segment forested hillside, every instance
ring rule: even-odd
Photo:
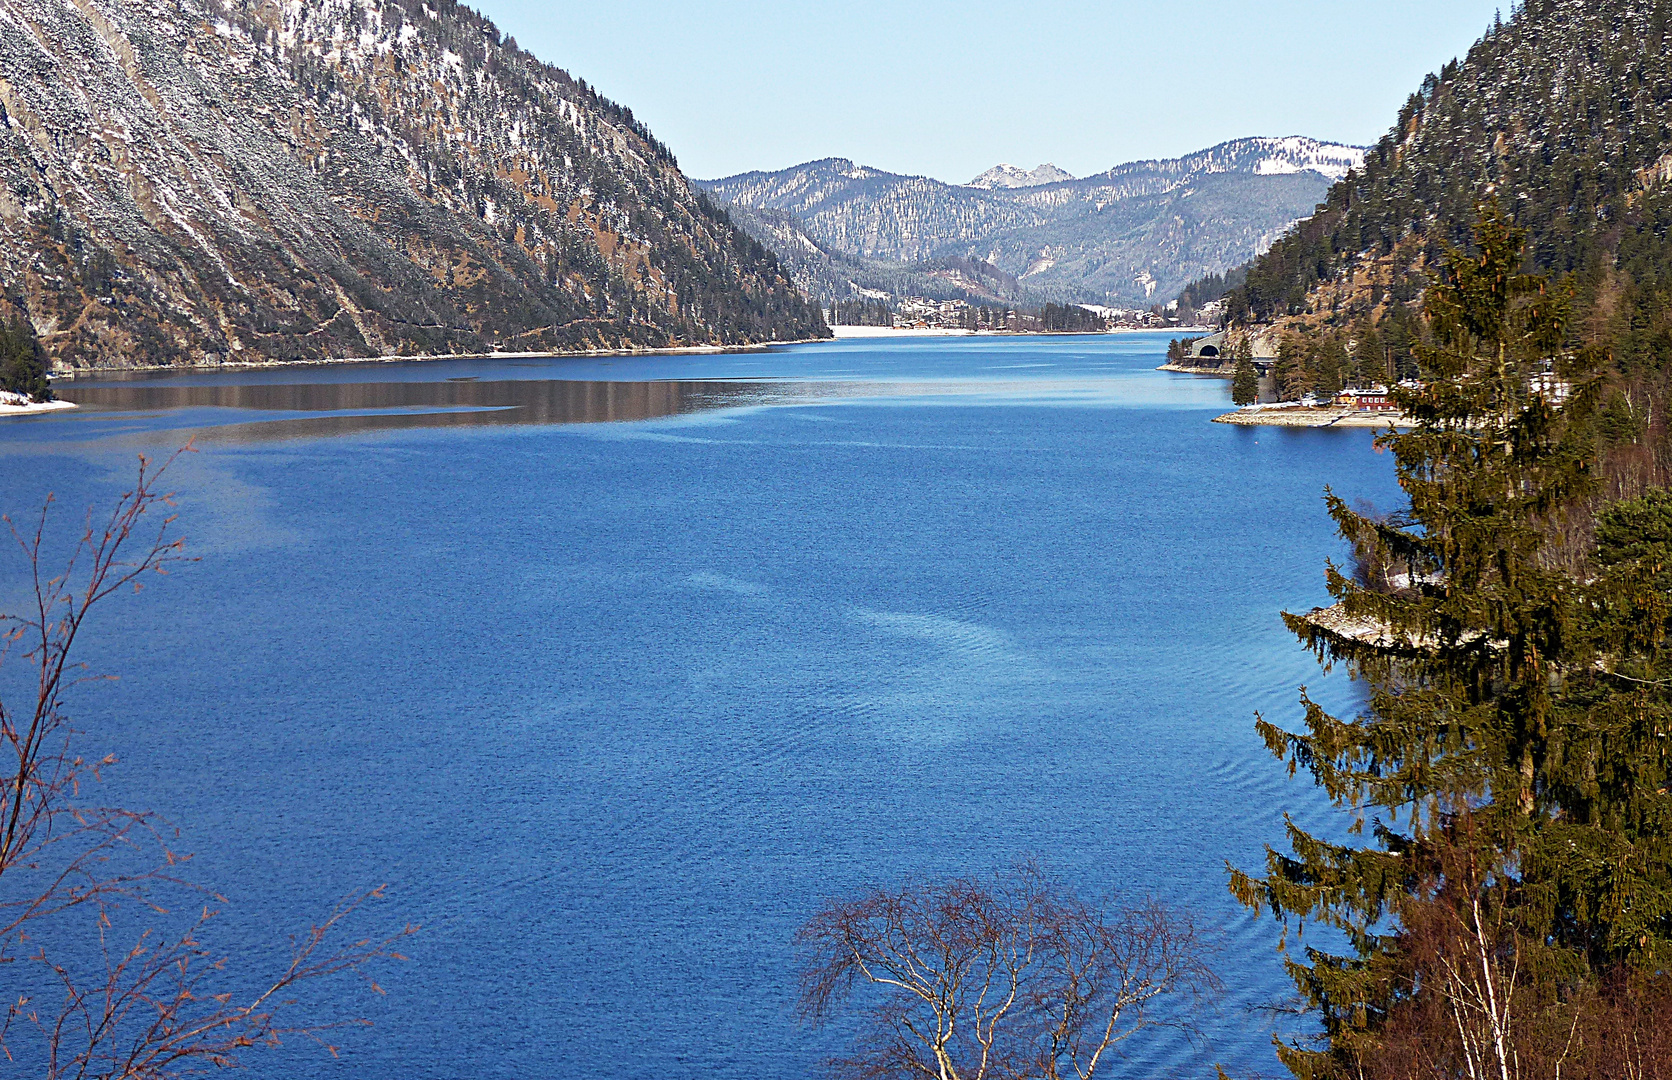
[[[1672,354],[1672,45],[1667,32],[1672,6],[1664,0],[1531,0],[1507,21],[1494,25],[1463,60],[1447,65],[1407,101],[1390,133],[1368,154],[1364,168],[1332,188],[1322,211],[1300,225],[1248,268],[1246,282],[1230,294],[1232,318],[1243,323],[1281,323],[1310,331],[1304,344],[1293,342],[1285,374],[1290,392],[1339,380],[1343,364],[1415,373],[1413,346],[1424,338],[1419,305],[1448,244],[1466,244],[1479,200],[1495,198],[1530,236],[1526,268],[1549,273],[1575,290],[1572,342],[1601,345],[1611,352],[1623,389],[1614,427],[1638,432],[1659,421],[1643,404],[1651,390],[1659,395]]]
[[[766,251],[689,186],[670,153],[626,110],[521,50],[483,17],[448,0],[324,0],[317,2],[159,0],[0,0],[0,320],[24,314],[55,367],[162,365],[513,349],[548,350],[761,342],[823,335],[823,324]]]
[[[1046,296],[1023,287],[1015,276],[979,260],[957,256],[906,263],[845,254],[813,238],[799,218],[783,210],[756,210],[729,202],[724,209],[737,224],[775,254],[796,285],[822,304],[874,301],[892,302],[911,295],[936,300],[964,300],[978,304],[993,303],[1003,305],[1026,304],[1037,307],[1049,301]]]
[[[904,262],[957,258],[979,260],[1017,277],[1034,294],[1068,300],[1145,306],[1173,295],[1192,278],[1235,267],[1260,251],[1298,219],[1312,212],[1332,181],[1362,160],[1362,151],[1308,139],[1241,139],[1181,158],[1130,163],[1084,179],[1015,187],[949,185],[929,178],[897,175],[832,158],[773,173],[750,173],[700,184],[732,204],[793,214],[812,238],[833,252],[858,258]]]

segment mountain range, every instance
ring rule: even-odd
[[[255,362],[510,349],[555,350],[749,343],[825,335],[824,323],[767,252],[687,182],[672,155],[625,109],[520,49],[482,16],[449,0],[0,0],[0,317],[28,319],[55,368]]]
[[[1037,297],[1117,304],[1146,304],[1172,296],[1193,279],[1236,266],[1260,252],[1299,219],[1311,213],[1332,182],[1363,163],[1362,149],[1294,137],[1237,139],[1182,158],[1128,163],[1084,179],[1048,179],[1052,165],[1030,173],[1001,165],[968,185],[951,185],[927,177],[897,175],[834,157],[775,172],[752,172],[697,185],[744,211],[788,213],[805,238],[835,256],[900,264],[930,264],[947,259],[974,260],[1014,277]],[[784,242],[756,230],[755,237],[787,258]],[[797,282],[819,294],[825,285],[804,275]],[[863,280],[854,282],[856,292],[869,288]]]

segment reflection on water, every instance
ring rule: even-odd
[[[345,434],[366,430],[507,424],[560,424],[647,420],[708,410],[782,402],[807,396],[806,389],[786,384],[709,381],[616,382],[612,381],[455,381],[229,385],[177,385],[149,383],[62,387],[61,396],[85,407],[126,411],[218,409],[295,414],[256,422],[216,419],[211,436],[235,440]]]
[[[1134,409],[1223,409],[1227,398],[1222,380],[1184,377],[1154,370],[1165,346],[1165,334],[1093,337],[866,340],[789,347],[767,353],[585,357],[484,357],[335,365],[187,371],[99,373],[55,384],[59,395],[86,408],[14,423],[0,431],[29,444],[190,432],[203,441],[235,443],[315,438],[403,428],[458,429],[513,425],[558,425],[653,420],[722,409],[863,399],[1001,405],[1095,405]]]
[[[244,442],[341,435],[389,429],[602,423],[650,420],[721,409],[861,399],[908,398],[980,398],[1008,403],[1137,403],[1131,385],[1116,379],[1078,374],[1054,378],[863,380],[501,380],[447,379],[422,381],[206,383],[142,381],[60,385],[60,396],[86,408],[88,416],[117,413],[166,419],[171,429],[197,430],[209,441]]]

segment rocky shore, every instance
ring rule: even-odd
[[[1174,361],[1170,361],[1159,366],[1157,370],[1170,372],[1226,378],[1234,378],[1235,372],[1234,364],[1217,366],[1201,366]]]

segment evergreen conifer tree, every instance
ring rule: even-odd
[[[1425,302],[1436,345],[1416,347],[1426,384],[1391,394],[1417,426],[1381,440],[1393,453],[1410,508],[1386,521],[1365,517],[1329,494],[1329,511],[1360,556],[1356,574],[1327,568],[1334,608],[1284,620],[1323,661],[1343,664],[1371,688],[1366,713],[1352,720],[1332,716],[1304,694],[1305,729],[1297,735],[1260,718],[1258,728],[1272,753],[1311,774],[1335,804],[1356,812],[1355,836],[1369,824],[1374,843],[1335,843],[1288,824],[1289,854],[1269,849],[1262,878],[1232,868],[1232,892],[1290,926],[1319,921],[1345,932],[1350,955],[1310,948],[1289,970],[1324,1026],[1318,1045],[1279,1045],[1279,1055],[1297,1076],[1317,1079],[1377,1076],[1390,1021],[1437,1015],[1429,1042],[1456,1041],[1455,1073],[1495,1055],[1506,1069],[1521,1037],[1529,1060],[1540,1035],[1567,1036],[1577,990],[1629,971],[1664,971],[1672,956],[1672,687],[1663,653],[1668,634],[1667,544],[1672,541],[1672,502],[1651,502],[1602,515],[1596,573],[1579,577],[1554,567],[1544,553],[1549,539],[1591,490],[1588,418],[1598,393],[1597,357],[1563,349],[1566,300],[1542,279],[1520,274],[1523,239],[1494,204],[1481,210],[1473,254],[1453,249]],[[1470,1034],[1492,1012],[1492,1036]]]
[[[1240,406],[1257,403],[1259,392],[1259,378],[1251,357],[1251,351],[1246,344],[1238,348],[1232,388],[1232,397],[1234,404]]]

